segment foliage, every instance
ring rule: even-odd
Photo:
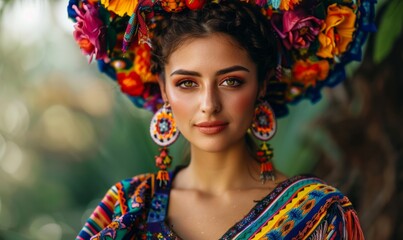
[[[396,40],[396,39],[403,30],[403,1],[397,0],[391,0],[388,4],[385,11],[384,17],[382,18],[378,28],[377,36],[375,42],[374,59],[376,63],[380,63],[390,52]]]

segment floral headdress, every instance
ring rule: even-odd
[[[276,33],[278,44],[279,59],[273,84],[267,97],[278,117],[287,114],[287,104],[296,102],[304,98],[310,99],[313,103],[320,99],[320,90],[325,86],[333,86],[346,78],[344,66],[353,60],[360,61],[362,56],[361,48],[366,38],[368,32],[376,31],[373,22],[375,0],[250,0],[249,3],[258,5]],[[186,9],[194,10],[202,8],[207,1],[221,2],[218,0],[70,0],[68,7],[68,15],[75,23],[74,37],[84,54],[89,55],[89,62],[96,58],[100,70],[118,82],[122,92],[127,94],[137,106],[155,112],[162,103],[157,77],[151,73],[150,68],[151,43],[149,29],[155,24],[154,19],[162,12],[169,12],[176,13]]]

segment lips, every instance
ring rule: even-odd
[[[202,122],[195,124],[195,127],[201,132],[208,135],[217,134],[224,130],[228,125],[228,123],[227,122],[219,121],[210,121],[206,122]]]

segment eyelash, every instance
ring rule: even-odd
[[[230,77],[226,78],[222,81],[220,85],[227,87],[233,87],[235,88],[241,86],[244,82],[244,81],[238,78],[234,77]],[[234,84],[232,85],[228,85],[228,82],[226,81],[234,81]],[[224,83],[227,82],[227,85],[223,85],[223,83]]]
[[[197,85],[194,81],[190,80],[182,80],[184,81],[179,81],[176,85],[176,86],[181,88],[188,89],[193,87],[195,86],[189,86],[191,87],[187,86],[184,86],[184,84],[189,83],[196,85]]]
[[[241,86],[244,82],[240,79],[233,77],[227,77],[229,78],[226,78],[222,81],[221,81],[220,85],[222,86],[231,88],[231,87],[235,88]],[[197,86],[197,83],[194,82],[194,81],[186,79],[187,80],[179,81],[176,85],[176,86],[184,89],[188,89],[196,86],[193,85],[195,85]],[[230,85],[228,85],[228,81],[234,81],[234,84]],[[184,84],[189,84],[187,83],[191,83],[193,86],[184,86]],[[223,85],[223,83],[226,83],[227,81],[227,85]]]

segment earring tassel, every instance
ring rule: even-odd
[[[266,180],[270,179],[273,181],[275,180],[273,164],[272,163],[273,154],[273,150],[269,145],[264,142],[264,143],[261,144],[260,148],[257,152],[257,158],[261,165],[260,172],[260,180],[265,184]]]
[[[260,178],[263,183],[266,182],[267,179],[271,179],[273,181],[275,180],[273,168],[273,166],[271,162],[267,162],[265,163],[261,163],[261,169]]]
[[[168,153],[168,148],[164,147],[159,149],[160,151],[160,155],[155,157],[156,163],[156,165],[159,169],[156,179],[159,180],[160,187],[163,183],[166,187],[168,181],[170,180],[169,174],[167,170],[168,169],[172,162],[172,158]]]

